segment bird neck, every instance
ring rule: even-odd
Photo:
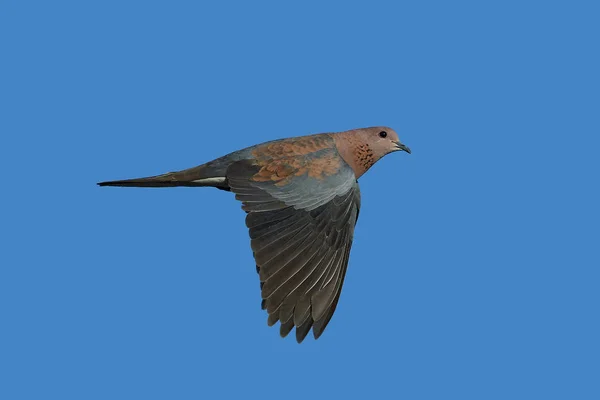
[[[353,170],[357,179],[361,177],[377,160],[370,146],[362,141],[355,135],[345,132],[332,134],[332,135],[339,153],[344,160]]]

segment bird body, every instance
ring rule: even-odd
[[[297,342],[302,342],[312,327],[315,338],[319,337],[329,322],[337,305],[346,270],[355,227],[360,207],[360,192],[357,181],[375,162],[388,153],[400,150],[410,152],[390,127],[373,127],[335,133],[326,133],[276,140],[242,149],[193,168],[151,177],[98,183],[102,186],[157,187],[192,186],[209,186],[235,193],[247,213],[246,224],[249,229],[251,244],[261,284],[262,306],[269,314],[268,322],[270,326],[279,321],[281,336],[286,336],[295,326]]]

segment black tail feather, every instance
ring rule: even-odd
[[[161,175],[148,177],[120,180],[100,182],[97,184],[101,186],[136,187],[203,187],[207,186],[216,187],[222,189],[228,189],[225,177],[219,177],[209,176],[206,166],[203,165],[196,167],[176,172],[172,172]]]

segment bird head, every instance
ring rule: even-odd
[[[400,141],[397,134],[392,128],[380,126],[352,130],[339,133],[333,136],[336,141],[336,146],[342,157],[353,169],[357,178],[361,176],[375,163],[384,156],[392,152],[398,151],[402,150],[411,153],[410,149]]]
[[[359,129],[357,133],[360,137],[362,142],[369,147],[372,152],[375,159],[375,161],[392,152],[399,151],[405,151],[408,153],[412,153],[406,145],[402,144],[396,132],[391,128],[383,126],[378,127],[374,127]]]

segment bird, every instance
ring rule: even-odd
[[[358,179],[385,155],[398,151],[412,152],[409,148],[399,140],[398,135],[391,127],[379,126],[336,132],[322,133],[274,140],[248,147],[189,169],[141,178],[100,182],[98,186],[143,187],[211,187],[234,193],[246,214],[245,220],[261,289],[261,308],[268,313],[267,323],[270,327],[280,322],[280,336],[285,337],[295,328],[296,341],[301,344],[312,328],[315,340],[321,336],[336,310],[347,268],[361,201]]]

